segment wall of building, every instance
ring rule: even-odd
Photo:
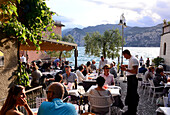
[[[160,57],[164,58],[165,62],[165,63],[167,66],[167,68],[165,69],[170,70],[170,33],[167,34],[165,34],[161,36],[161,40],[160,49]],[[166,55],[164,55],[164,43],[166,43]]]
[[[18,59],[17,54],[17,44],[15,39],[12,39],[4,38],[4,35],[3,37],[1,32],[0,31],[1,36],[0,37],[0,52],[1,50],[4,54],[4,66],[1,66],[0,69],[0,99],[5,98],[7,95],[8,92],[8,88],[9,84],[12,82],[12,78],[11,80],[7,80],[12,76],[12,74],[17,68]],[[1,107],[1,103],[0,105]]]
[[[29,63],[33,61],[34,60],[42,59],[49,58],[49,56],[48,55],[43,52],[45,51],[38,51],[38,54],[37,51],[24,51],[24,52],[22,50],[22,53],[20,51],[20,56],[22,56],[22,54],[25,54],[25,52],[27,52],[27,57]],[[53,28],[53,32],[56,34],[62,35],[60,34],[62,34],[61,27],[62,26],[53,26],[55,27],[51,27]],[[52,32],[47,32],[47,34],[50,34]],[[49,35],[46,35],[43,37],[47,37]],[[25,56],[26,58],[26,55],[23,56]]]

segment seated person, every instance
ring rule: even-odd
[[[109,90],[105,90],[103,87],[105,82],[105,79],[104,78],[100,76],[101,77],[98,77],[96,81],[97,81],[97,88],[90,90],[89,94],[93,96],[110,96],[110,102],[114,102],[111,94]],[[101,109],[93,107],[92,110],[92,112],[99,113],[107,113],[109,110],[109,108],[101,108],[103,109],[99,108]],[[89,99],[90,101],[90,97],[88,97]]]
[[[154,67],[152,66],[150,67],[149,67],[148,71],[145,72],[145,78],[147,82],[150,78],[150,80],[153,79],[154,75]]]
[[[83,80],[87,79],[86,78],[83,74],[82,72],[84,71],[84,67],[83,66],[79,66],[79,70],[76,71],[76,72],[78,79],[78,83],[80,83],[81,84]]]
[[[110,66],[111,65],[107,64],[105,66],[104,64],[103,70],[104,68],[104,73],[100,74],[100,76],[104,77],[105,81],[105,85],[115,85],[114,81],[114,77],[111,73],[110,75],[109,68],[110,70]]]
[[[111,70],[110,68],[110,73],[115,76],[114,77],[115,79],[117,77],[117,73],[115,68],[115,64],[113,63],[111,63],[110,66]]]
[[[28,104],[27,103],[26,98],[25,89],[24,87],[19,85],[14,85],[16,86],[13,86],[9,89],[8,94],[8,95],[4,104],[1,109],[0,114],[3,115],[23,115],[23,113],[22,113],[18,110],[18,106],[24,106],[24,107],[26,110],[28,115],[33,115],[33,113],[30,108]]]
[[[91,67],[92,71],[96,70],[96,67],[95,62],[96,64],[95,60],[92,60],[92,62]]]
[[[49,84],[52,82],[59,82],[63,85],[64,89],[64,94],[63,98],[66,98],[68,96],[68,92],[66,88],[62,83],[63,81],[63,77],[61,73],[59,71],[55,76],[55,78],[50,78],[45,80],[51,82]]]
[[[39,86],[39,81],[42,75],[41,71],[38,70],[38,66],[34,66],[36,67],[33,67],[33,71],[31,75],[32,77],[31,85],[32,87],[36,87]]]
[[[155,77],[153,78],[153,82],[155,87],[162,86],[164,86],[164,83],[168,82],[167,81],[165,77],[164,78],[163,68],[157,68],[156,71]],[[155,90],[159,92],[163,91],[164,88],[160,88],[158,89]]]
[[[89,60],[87,63],[87,73],[92,73],[91,64],[91,62]]]
[[[70,103],[63,103],[62,99],[64,94],[64,89],[62,84],[58,82],[53,82],[53,83],[49,85],[47,93],[47,97],[48,101],[49,102],[45,101],[41,104],[39,108],[38,113],[37,115],[77,115],[76,111],[75,106]]]
[[[71,70],[70,66],[65,66],[65,72],[67,72],[63,74],[63,82],[67,84],[68,84],[68,82],[74,83],[75,81],[76,79],[77,81],[77,75],[75,73],[71,72]]]
[[[139,73],[143,73],[143,76],[147,70],[145,67],[144,63],[139,69]]]

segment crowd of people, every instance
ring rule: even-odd
[[[110,101],[115,105],[121,109],[122,109],[124,105],[121,101],[120,97],[112,97],[110,91],[102,87],[105,86],[112,85],[116,85],[116,81],[117,75],[118,70],[114,61],[110,63],[102,55],[100,60],[98,68],[97,68],[95,60],[89,61],[85,64],[80,65],[76,71],[69,65],[69,61],[62,62],[58,59],[54,60],[52,63],[48,63],[48,61],[42,62],[41,60],[32,62],[31,65],[25,63],[22,63],[27,65],[26,71],[30,74],[31,84],[32,87],[37,87],[37,86],[45,84],[44,88],[46,88],[47,99],[48,101],[43,102],[39,108],[38,115],[47,115],[45,114],[51,115],[55,114],[60,115],[76,115],[77,113],[75,109],[75,106],[70,103],[65,102],[68,100],[62,100],[69,96],[67,87],[70,83],[74,84],[74,89],[78,85],[83,86],[83,80],[94,79],[88,76],[92,73],[96,73],[100,77],[95,78],[97,86],[97,88],[91,90],[88,94],[95,96],[110,96]],[[142,56],[138,62],[136,57],[132,56],[129,50],[124,50],[123,53],[124,58],[128,59],[129,61],[128,65],[121,65],[120,69],[123,71],[126,71],[127,81],[127,92],[125,100],[125,105],[128,105],[128,110],[122,114],[125,115],[136,115],[137,111],[138,101],[139,103],[138,86],[138,81],[137,77],[138,72],[144,74],[146,81],[153,80],[154,86],[160,86],[167,82],[167,77],[164,75],[162,67],[158,67],[150,66],[149,57],[147,60],[145,65]],[[26,99],[25,88],[19,85],[15,85],[9,89],[9,92],[6,100],[1,110],[1,115],[8,115],[15,113],[19,115],[21,114],[18,109],[18,106],[24,106],[24,107],[29,115],[33,114],[30,108],[27,103]],[[43,72],[49,72],[54,69],[61,70],[55,76],[49,75],[43,75]],[[98,113],[106,113],[109,111],[108,108],[99,109],[93,107],[92,110]],[[164,89],[158,89],[164,92],[164,94],[168,94],[168,89],[162,88]],[[116,105],[116,98],[119,98],[120,101]],[[46,84],[47,82],[50,84]]]

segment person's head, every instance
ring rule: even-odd
[[[68,66],[65,66],[65,71],[66,73],[70,73],[71,71],[71,70],[70,66],[66,65]]]
[[[82,71],[80,72],[84,71],[84,66],[80,65],[79,67],[79,71]]]
[[[8,110],[12,109],[12,108],[17,106],[21,106],[20,99],[21,98],[26,98],[25,92],[25,88],[23,86],[17,85],[15,85],[11,87],[8,92],[8,95],[4,104],[1,110],[1,115],[5,115]]]
[[[101,55],[101,60],[104,61],[104,57],[102,56]]]
[[[113,63],[112,61],[114,67],[116,64],[113,60]]]
[[[62,73],[61,75],[59,72],[55,75],[55,82],[60,82],[61,83],[63,79]]]
[[[96,63],[95,60],[92,60],[92,64],[95,64]]]
[[[163,72],[163,68],[157,68],[156,71],[157,74],[162,74]]]
[[[87,67],[88,67],[92,64],[91,63],[89,60],[87,63]]]
[[[130,51],[126,49],[127,50],[125,50],[122,52],[123,54],[126,59],[130,59],[131,55]]]
[[[97,85],[100,87],[104,87],[103,86],[105,82],[105,79],[103,77],[99,76],[96,81],[97,81]]]
[[[154,72],[154,67],[152,66],[149,67],[149,72]]]
[[[145,68],[145,64],[143,64],[142,67]]]
[[[38,70],[38,66],[35,66],[32,68],[33,70],[34,71]]]
[[[54,82],[50,84],[47,89],[47,98],[50,103],[54,98],[57,98],[62,99],[64,94],[64,89],[62,84],[58,82]]]
[[[65,61],[65,65],[69,65],[69,61]]]
[[[103,68],[104,69],[104,73],[109,73],[110,65],[109,64],[105,64]]]

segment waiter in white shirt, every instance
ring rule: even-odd
[[[127,93],[125,101],[125,105],[129,106],[128,107],[128,110],[124,113],[121,115],[136,115],[138,103],[139,101],[139,96],[137,90],[138,84],[138,80],[136,76],[138,72],[138,68],[139,64],[137,59],[133,56],[131,54],[129,50],[125,50],[122,52],[124,56],[124,58],[129,59],[129,63],[127,67],[127,65],[121,65],[121,70],[122,70],[127,72]]]
[[[99,63],[99,70],[102,74],[103,70],[102,68],[107,64],[108,64],[108,61],[106,59],[105,60],[103,56],[101,56],[101,59]]]

